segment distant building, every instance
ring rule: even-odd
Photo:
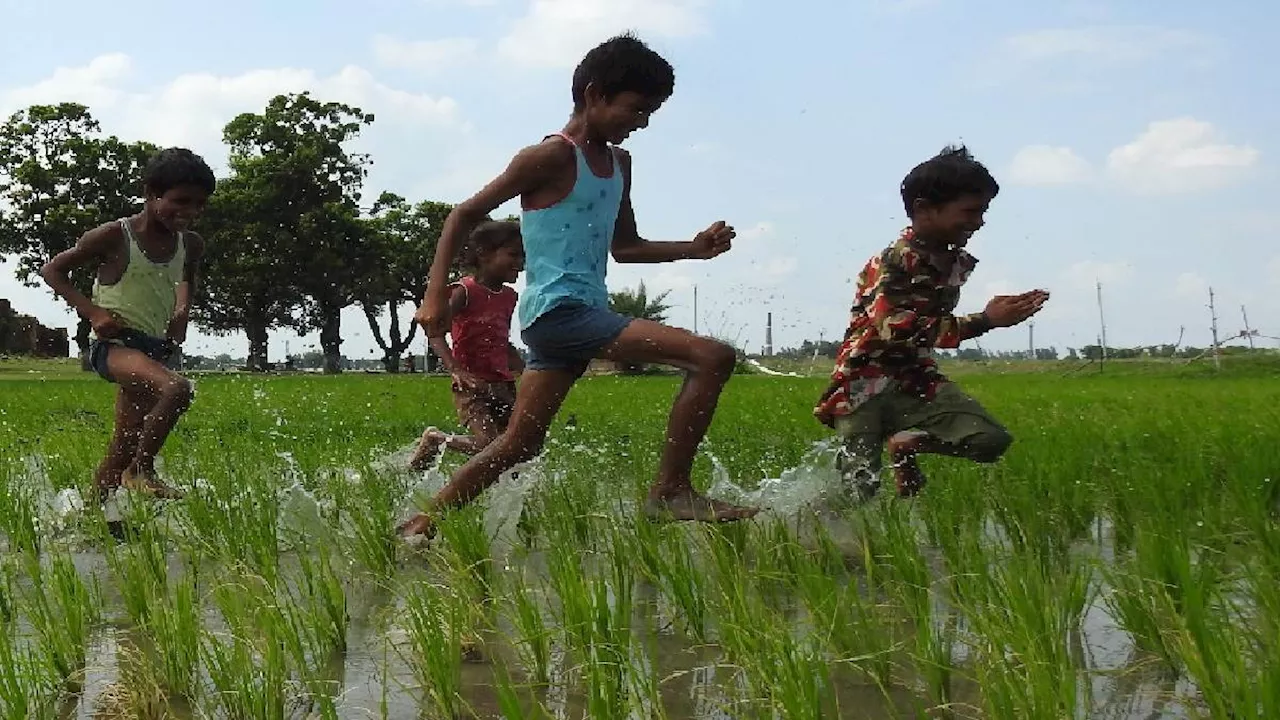
[[[34,317],[18,314],[12,307],[11,301],[0,299],[0,354],[58,358],[68,358],[70,348],[68,332],[65,328],[53,329],[42,325]]]

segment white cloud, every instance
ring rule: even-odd
[[[774,256],[766,259],[761,269],[762,280],[766,283],[774,283],[779,282],[794,273],[798,266],[798,260],[793,256]]]
[[[365,69],[350,64],[331,76],[319,76],[313,70],[293,68],[257,69],[229,77],[200,72],[181,75],[161,86],[138,92],[123,89],[131,77],[132,63],[126,55],[116,54],[100,56],[81,68],[61,68],[46,79],[30,86],[10,90],[0,95],[0,112],[9,113],[34,103],[73,101],[87,104],[106,131],[128,140],[143,139],[162,145],[182,145],[202,153],[214,164],[226,156],[221,140],[222,127],[239,113],[261,110],[270,98],[278,94],[309,90],[321,100],[349,103],[378,116],[375,126],[459,126],[458,105],[452,98],[410,93],[383,85]]]
[[[773,234],[775,227],[773,223],[768,221],[761,221],[740,230],[736,230],[736,241],[741,242],[743,241],[750,242],[764,238]]]
[[[529,10],[499,42],[498,48],[500,55],[522,67],[541,68],[573,67],[590,48],[614,35],[627,30],[633,30],[643,37],[687,37],[704,31],[704,23],[701,10],[708,0],[533,0]]]
[[[1127,261],[1113,261],[1109,262],[1093,261],[1081,261],[1068,266],[1063,272],[1063,279],[1075,286],[1087,286],[1091,288],[1098,282],[1105,284],[1123,284],[1132,277],[1132,269]]]
[[[1175,281],[1174,288],[1174,293],[1180,297],[1189,298],[1202,298],[1207,296],[1208,288],[1208,283],[1203,277],[1196,273],[1192,272],[1185,272],[1178,275]]]
[[[424,73],[437,72],[474,61],[478,56],[479,42],[472,38],[449,38],[420,41],[407,41],[386,35],[377,35],[373,41],[374,56],[381,65],[388,67],[411,70]]]
[[[1075,28],[1042,29],[1022,33],[1006,38],[1002,45],[1003,55],[1019,63],[1058,61],[1096,64],[1109,66],[1138,64],[1166,54],[1175,53],[1184,58],[1191,54],[1206,52],[1209,46],[1207,39],[1191,31],[1149,26],[1095,26]]]
[[[1143,194],[1167,194],[1211,189],[1226,185],[1241,175],[1256,163],[1259,152],[1251,146],[1226,144],[1218,139],[1216,131],[1210,123],[1185,117],[1153,122],[1136,140],[1112,150],[1107,159],[1107,170],[1115,181],[1131,191]]]
[[[1024,185],[1053,185],[1079,183],[1088,179],[1092,173],[1089,163],[1069,148],[1044,145],[1030,145],[1020,149],[1011,162],[1009,173],[1014,183]]]
[[[29,86],[12,89],[0,94],[0,110],[6,115],[34,104],[49,104],[66,101],[80,102],[92,108],[117,103],[124,93],[115,86],[132,72],[132,60],[124,53],[112,53],[97,57],[82,67],[58,67],[49,77]]]

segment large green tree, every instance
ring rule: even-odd
[[[114,136],[103,136],[99,125],[84,104],[64,103],[56,105],[35,105],[11,115],[0,127],[0,254],[16,256],[18,280],[30,286],[39,286],[39,269],[55,255],[73,246],[82,234],[101,223],[135,213],[142,200],[142,170],[158,148],[146,142],[125,142]],[[87,295],[92,291],[93,269],[85,267],[71,276],[78,289]],[[89,323],[81,318],[75,336],[82,358],[86,355],[90,331]]]
[[[426,201],[413,205],[400,196],[385,191],[375,203],[371,223],[371,250],[378,259],[358,289],[357,297],[376,342],[383,352],[383,364],[388,372],[398,372],[402,355],[411,346],[417,330],[410,310],[403,330],[401,311],[406,302],[416,308],[424,296],[430,263],[434,256],[444,222],[453,206],[446,203]],[[387,326],[384,334],[381,321],[385,312]]]
[[[316,100],[307,93],[273,97],[262,113],[241,113],[226,126],[223,137],[230,150],[230,164],[234,174],[252,174],[251,191],[244,209],[256,229],[272,229],[270,242],[263,234],[254,237],[273,252],[280,252],[290,271],[279,279],[295,288],[304,300],[296,320],[299,331],[319,330],[326,372],[341,371],[341,311],[355,302],[359,287],[377,261],[370,238],[372,225],[360,217],[360,192],[369,162],[367,156],[348,152],[345,146],[375,117],[349,105]]]
[[[271,175],[262,158],[241,158],[232,177],[221,181],[201,222],[201,229],[210,240],[206,245],[201,297],[193,309],[193,319],[203,329],[215,335],[224,335],[244,331],[248,340],[248,368],[257,371],[264,370],[268,362],[268,330],[297,324],[292,316],[300,304],[298,292],[292,280],[296,266],[287,232],[271,223],[272,217],[258,212],[260,194],[269,191]]]

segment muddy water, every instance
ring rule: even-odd
[[[325,665],[340,718],[419,718],[425,707],[411,669],[402,657],[406,635],[395,623],[398,609],[394,594],[355,579],[347,585],[349,621],[346,650]],[[659,692],[667,717],[725,720],[756,715],[735,708],[735,701],[751,692],[744,678],[715,645],[695,645],[670,628],[669,613],[653,586],[637,581],[632,625],[637,631],[633,661],[659,682]],[[1179,699],[1192,695],[1194,688],[1176,684],[1153,671],[1098,596],[1086,610],[1078,636],[1069,639],[1077,645],[1088,681],[1082,684],[1087,717],[1126,719],[1187,717]],[[59,717],[85,720],[120,717],[120,698],[130,677],[138,675],[128,665],[140,640],[130,631],[103,556],[92,552],[73,555],[82,576],[99,578],[108,623],[95,634],[87,650],[87,668],[80,692],[64,701]],[[749,492],[741,490],[719,470],[712,492],[722,498],[759,504],[783,518],[822,510],[841,492],[828,449],[820,445],[801,465]],[[527,467],[489,493],[484,524],[494,539],[495,567],[524,573],[532,588],[548,581],[549,575],[541,552],[512,552],[518,544],[516,525],[529,490],[541,480],[537,467]],[[518,666],[509,638],[515,634],[513,628],[503,627],[483,637],[462,667],[463,698],[479,717],[499,717],[497,666]],[[842,716],[873,718],[914,716],[920,696],[903,687],[886,694],[852,671],[839,670],[832,679]],[[571,658],[558,648],[554,651],[550,686],[528,691],[526,705],[535,700],[558,718],[584,718],[585,698]],[[310,495],[295,485],[282,496],[285,519],[297,528],[320,531],[321,517]],[[46,527],[65,526],[81,506],[74,496],[45,497]],[[862,555],[846,524],[829,514],[824,520],[828,532],[851,558]],[[979,705],[979,688],[959,678],[952,690],[958,707]],[[425,576],[425,563],[411,560],[396,581],[409,582]],[[1109,545],[1109,527],[1100,523],[1091,550],[1105,554]],[[439,473],[428,473],[417,490],[427,494],[442,480]],[[208,710],[174,707],[176,717],[208,717]],[[171,578],[188,570],[177,556],[168,559]],[[212,607],[204,609],[206,626],[221,626],[219,613]],[[955,660],[963,666],[967,649],[957,642]],[[296,561],[285,555],[283,575]],[[293,717],[308,717],[307,708],[298,707]],[[214,567],[200,571],[212,578]]]

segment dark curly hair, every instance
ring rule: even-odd
[[[209,194],[213,194],[216,184],[214,173],[203,158],[188,149],[182,148],[167,148],[155,154],[148,163],[144,171],[143,185],[146,191],[160,197],[173,188],[186,185],[199,187]]]
[[[460,261],[461,267],[473,270],[477,268],[481,257],[504,247],[513,246],[523,249],[520,226],[517,221],[503,220],[505,221],[486,221],[477,226],[470,234],[461,254]]]
[[[586,86],[593,84],[607,101],[627,90],[648,98],[665,99],[672,95],[674,87],[674,70],[670,63],[630,32],[609,39],[589,51],[575,69],[572,82],[572,93],[575,109],[580,109],[584,105]]]
[[[908,217],[914,217],[914,201],[919,199],[934,205],[946,204],[966,195],[981,195],[993,199],[999,194],[999,185],[984,165],[976,160],[964,145],[950,145],[932,158],[914,167],[903,180],[901,186],[901,196]]]

